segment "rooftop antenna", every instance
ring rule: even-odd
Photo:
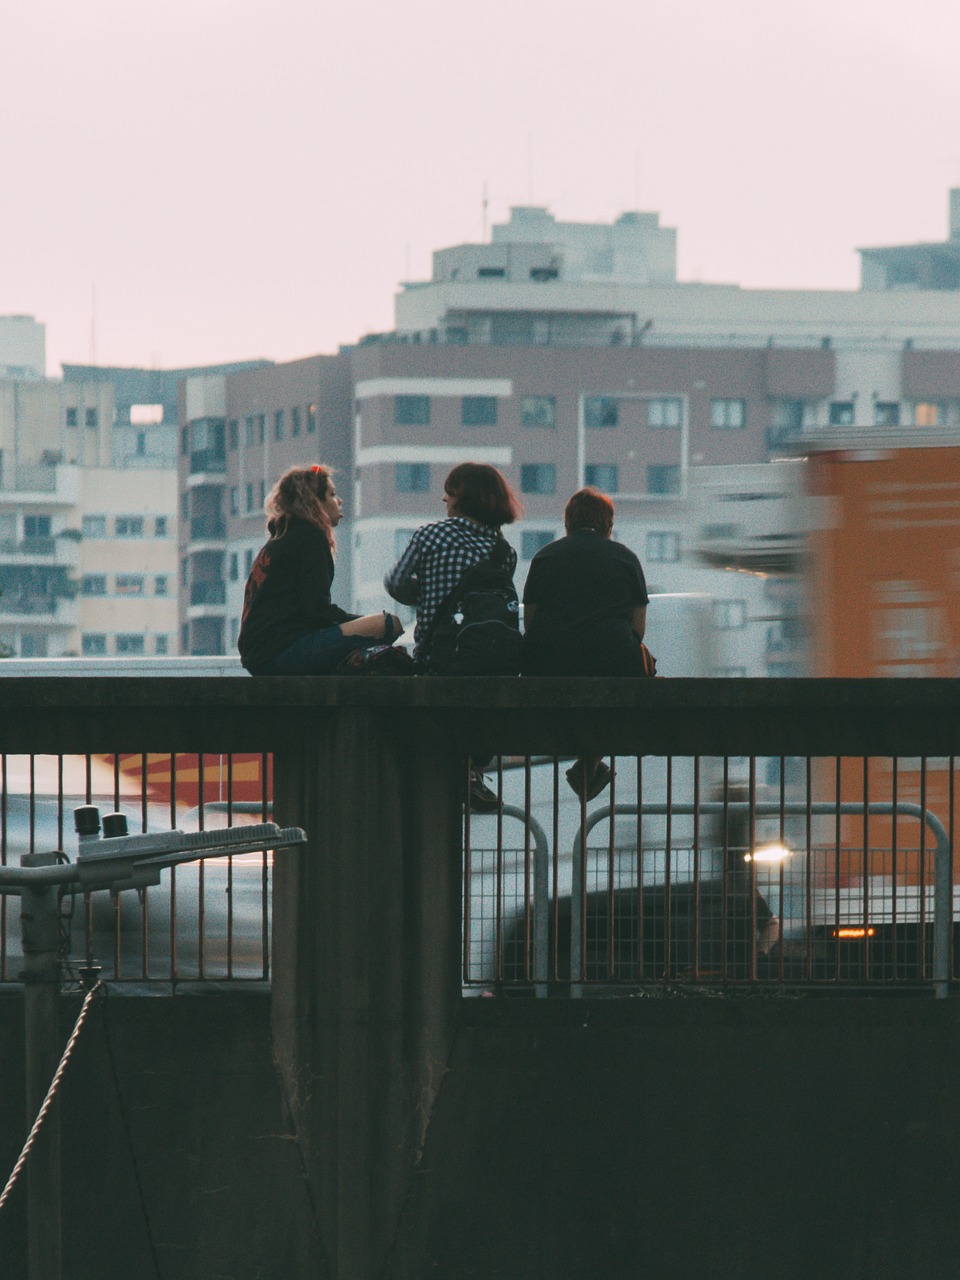
[[[487,183],[484,179],[482,190],[482,226],[481,243],[487,242],[487,226],[488,206]]]

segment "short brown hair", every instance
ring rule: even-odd
[[[612,530],[614,515],[614,504],[607,495],[592,487],[587,487],[578,491],[569,499],[564,512],[564,525],[567,533],[585,530],[593,530],[608,536]]]
[[[465,516],[489,527],[497,529],[518,519],[522,513],[522,507],[502,474],[493,465],[468,462],[454,467],[446,478],[444,485],[445,493],[455,500],[458,514]]]
[[[333,473],[330,468],[322,465],[294,467],[285,472],[268,495],[265,504],[265,511],[268,517],[268,528],[271,534],[282,535],[288,518],[293,517],[318,525],[323,531],[333,552],[336,546],[332,527],[326,513],[320,504],[326,496]]]

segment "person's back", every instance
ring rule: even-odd
[[[645,603],[646,593],[639,564],[631,550],[593,530],[577,530],[540,550],[532,563],[524,595],[529,620],[524,643],[524,671],[530,674],[632,674],[636,666],[638,639],[631,626],[635,608]]]
[[[642,646],[648,597],[642,568],[636,555],[628,548],[611,540],[614,508],[610,498],[588,487],[571,496],[564,513],[566,536],[544,547],[533,557],[524,591],[525,626],[523,672],[529,675],[648,675]]]

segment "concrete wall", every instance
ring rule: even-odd
[[[389,1280],[566,1280],[706,1280],[730,1276],[784,1280],[947,1280],[955,1275],[960,1226],[954,1203],[960,1102],[953,1073],[960,1049],[960,1017],[955,1003],[912,1000],[691,996],[609,1001],[466,1000],[406,1202],[398,1208],[381,1265],[340,1275]],[[311,1280],[331,1277],[271,1057],[266,994],[111,997],[90,1016],[62,1085],[64,1280],[161,1275],[166,1280]],[[0,1001],[0,1172],[7,1177],[23,1137],[20,997],[6,992]],[[25,1275],[25,1188],[19,1184],[0,1220],[0,1255],[7,1276]],[[80,1002],[66,999],[61,1033],[65,1040]]]
[[[211,1280],[212,1276],[272,1280],[326,1276],[299,1152],[293,1139],[271,1057],[267,992],[167,999],[112,994],[91,1011],[64,1077],[61,1094],[63,1280],[92,1280],[96,1277],[161,1277],[165,1280]],[[5,1182],[25,1137],[22,1024],[24,1007],[17,987],[0,995],[0,1167]],[[0,1256],[4,1277],[26,1276],[26,1170],[0,1217]],[[79,1011],[79,996],[64,997],[60,1037],[64,1044]]]
[[[960,1037],[956,1005],[908,1000],[665,997],[616,1002],[471,1001],[465,1011],[396,1246],[383,1275],[391,1280],[419,1280],[423,1277],[536,1280],[719,1280],[734,1276],[744,1280],[933,1280],[955,1276],[960,1227],[954,1201],[960,1097],[951,1082]]]

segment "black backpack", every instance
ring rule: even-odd
[[[519,602],[508,561],[509,549],[505,539],[499,536],[491,559],[480,562],[465,572],[459,583],[439,607],[426,642],[422,646],[426,656],[425,667],[433,675],[458,675],[517,676],[520,670],[521,636],[519,626]]]

